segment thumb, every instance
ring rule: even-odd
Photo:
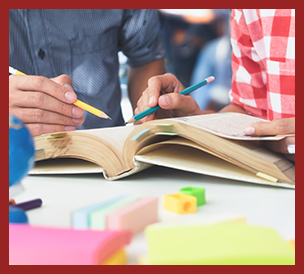
[[[162,109],[171,110],[177,110],[186,114],[187,115],[191,115],[196,113],[199,109],[199,107],[195,101],[191,96],[182,95],[178,93],[168,93],[170,94],[163,95],[159,97],[159,105]]]
[[[65,74],[61,74],[63,75],[60,75],[56,77],[52,78],[53,81],[59,84],[63,85],[68,84],[70,86],[72,86],[72,81],[71,77]]]
[[[245,128],[244,131],[245,135],[257,136],[276,135],[294,134],[295,132],[295,117],[291,118],[288,118],[276,119],[272,121],[268,122],[261,122],[253,124]]]

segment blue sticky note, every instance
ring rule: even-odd
[[[143,130],[137,134],[132,137],[131,140],[136,140],[142,135],[150,130],[151,129],[145,129]]]
[[[90,228],[89,221],[89,217],[91,213],[92,212],[115,203],[126,197],[126,195],[122,195],[112,199],[104,201],[100,203],[99,203],[73,211],[72,216],[72,224],[73,228],[78,229],[86,229]]]

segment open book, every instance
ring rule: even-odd
[[[138,125],[74,131],[61,133],[47,134],[35,137],[36,157],[36,165],[29,174],[54,173],[74,173],[103,172],[105,179],[113,180],[128,176],[152,165],[159,165],[202,174],[255,183],[295,188],[295,164],[280,155],[263,148],[260,144],[260,140],[279,140],[287,136],[275,136],[253,137],[243,135],[243,129],[248,125],[265,120],[238,113],[217,113],[205,115],[155,120]],[[49,161],[40,161],[47,159],[57,159]]]

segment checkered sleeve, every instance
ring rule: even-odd
[[[277,118],[285,118],[295,116],[295,11],[286,9],[280,10],[233,10],[231,16],[231,41],[233,54],[232,55],[232,68],[233,74],[231,96],[231,103],[240,106],[252,115],[270,120]]]

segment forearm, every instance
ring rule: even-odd
[[[165,73],[164,59],[159,59],[148,63],[142,66],[138,67],[129,68],[128,73],[128,92],[133,111],[134,111],[137,105],[137,100],[141,97],[142,93],[147,87],[148,79],[152,77],[152,76],[159,75]]]

